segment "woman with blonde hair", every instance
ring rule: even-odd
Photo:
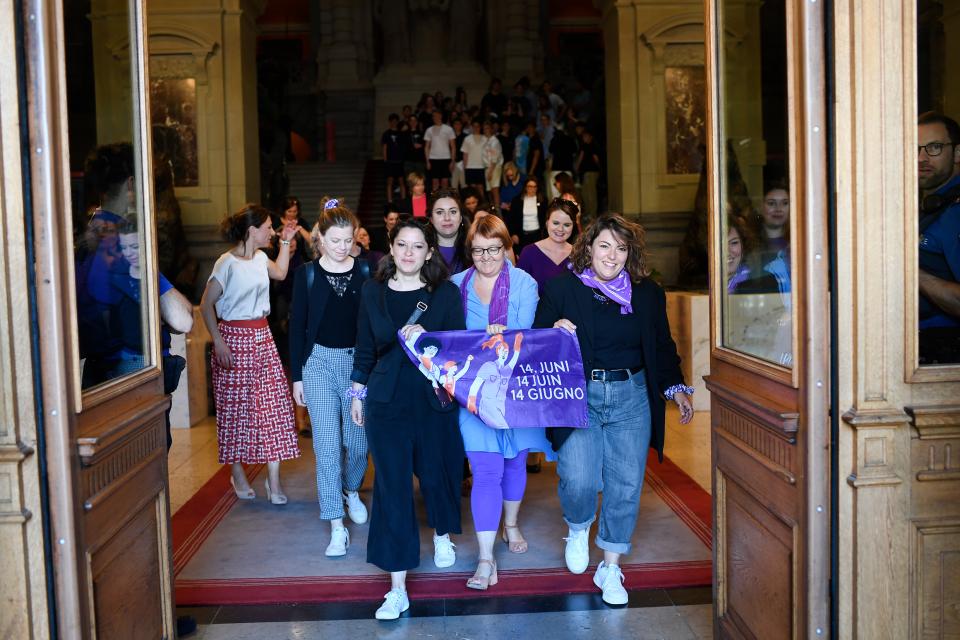
[[[345,556],[350,543],[350,535],[343,522],[345,512],[355,524],[364,524],[367,519],[367,509],[358,495],[367,467],[367,446],[365,432],[351,419],[349,399],[346,394],[350,386],[361,286],[370,276],[370,266],[365,260],[351,256],[358,222],[352,211],[335,198],[325,198],[321,206],[321,214],[311,233],[315,243],[323,248],[321,257],[304,265],[295,273],[293,303],[290,321],[290,358],[294,400],[299,405],[308,407],[313,428],[313,445],[316,461],[316,480],[321,519],[331,522],[331,538],[324,554],[329,557]]]

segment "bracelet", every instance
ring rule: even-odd
[[[346,393],[347,397],[351,398],[355,398],[360,400],[364,400],[367,395],[367,387],[365,386],[357,390],[353,388],[348,389]]]
[[[664,397],[668,400],[673,400],[674,394],[678,392],[682,392],[688,395],[693,395],[695,390],[693,387],[682,384],[677,384],[669,387],[664,393]]]
[[[282,240],[282,239],[278,242],[283,246],[288,246],[292,243],[291,242],[290,240]]]

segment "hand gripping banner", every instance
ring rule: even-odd
[[[442,388],[461,405],[476,415],[487,425],[494,428],[567,427],[586,427],[588,423],[586,385],[578,339],[563,329],[526,329],[492,336],[481,330],[415,333],[406,342],[399,338],[408,356],[436,389]]]

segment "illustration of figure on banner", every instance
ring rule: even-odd
[[[508,428],[506,413],[507,390],[515,367],[519,359],[523,333],[517,333],[514,338],[513,355],[508,362],[510,350],[502,334],[495,334],[482,344],[482,349],[495,348],[496,360],[487,362],[482,365],[470,389],[467,409],[481,418],[487,425],[500,428]],[[483,393],[478,404],[476,400],[482,389]]]
[[[456,384],[467,372],[473,359],[473,355],[468,355],[462,369],[460,369],[458,363],[453,360],[446,362],[443,367],[445,372],[441,377],[442,384],[451,397],[455,397],[455,392]]]

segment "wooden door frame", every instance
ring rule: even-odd
[[[55,605],[58,633],[63,637],[96,637],[90,568],[91,552],[84,534],[91,513],[107,499],[114,499],[120,476],[150,464],[155,478],[166,479],[165,443],[155,444],[162,429],[162,414],[170,400],[164,397],[160,355],[158,284],[155,276],[143,278],[144,347],[148,365],[138,372],[87,391],[81,390],[74,278],[65,48],[63,3],[52,0],[22,0],[22,12],[26,109],[24,119],[27,135],[32,226],[34,230],[36,300],[43,430],[46,442],[47,476]],[[156,274],[157,257],[153,213],[151,145],[146,81],[147,41],[145,0],[128,0],[132,57],[134,152],[141,172],[137,177],[137,197],[142,209],[141,247],[145,247],[143,273]],[[173,638],[172,572],[169,527],[161,523],[159,548],[164,634]],[[138,443],[142,451],[124,451],[124,437],[115,426],[120,415],[124,422],[143,420],[136,435],[149,435],[149,445]],[[92,481],[88,469],[112,456],[115,470]],[[169,523],[169,498],[161,488],[157,519]]]
[[[802,572],[802,593],[795,594],[794,604],[803,616],[791,624],[795,637],[827,637],[830,627],[830,397],[830,278],[829,267],[828,124],[826,114],[827,61],[823,3],[812,0],[787,0],[788,111],[790,115],[791,235],[794,239],[792,258],[793,368],[788,370],[722,347],[720,293],[726,289],[721,279],[721,230],[717,213],[724,210],[720,202],[719,139],[720,131],[718,47],[722,46],[718,13],[721,0],[705,0],[706,61],[708,93],[707,140],[709,223],[708,237],[711,256],[711,386],[715,399],[734,375],[747,377],[748,382],[739,386],[739,397],[759,409],[773,397],[786,396],[785,405],[769,407],[770,418],[785,425],[796,415],[802,473],[795,474],[801,490],[800,541],[804,564],[794,568]],[[723,548],[714,547],[715,579],[715,621],[724,612],[725,598]],[[714,468],[714,499],[723,498],[724,483]],[[715,514],[714,538],[721,541],[724,522],[717,522]]]

